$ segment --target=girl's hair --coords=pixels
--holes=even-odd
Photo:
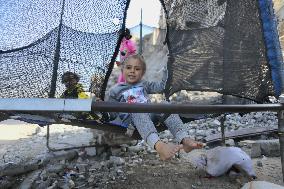
[[[128,40],[132,38],[132,36],[129,29],[127,28],[124,29],[126,30],[120,29],[119,31],[119,35],[123,35],[121,36],[124,37]]]
[[[139,61],[140,62],[142,66],[143,74],[146,72],[146,63],[142,55],[136,54],[135,54],[128,56],[122,63],[122,70],[124,66],[130,59],[135,59]]]
[[[71,72],[68,71],[66,72],[62,75],[62,83],[65,83],[67,81],[65,80],[70,80],[70,78],[74,78],[78,83],[80,79],[80,78],[78,74]]]

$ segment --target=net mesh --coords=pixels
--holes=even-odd
[[[59,97],[65,89],[61,81],[63,73],[70,71],[78,74],[85,90],[93,93],[97,96],[103,97],[108,79],[114,64],[120,41],[119,30],[125,27],[126,13],[130,0],[92,0],[88,1],[74,0],[63,0],[59,1],[45,0],[11,0],[0,4],[1,25],[0,36],[0,98]],[[263,24],[260,12],[259,5],[262,0],[249,1],[245,0],[191,0],[185,1],[161,0],[167,19],[167,32],[166,37],[169,53],[168,65],[169,75],[165,92],[168,96],[180,90],[214,91],[225,94],[261,101],[266,97],[274,94],[271,66],[267,57],[267,45],[264,39]],[[278,68],[273,71],[278,73]]]
[[[60,1],[42,0],[37,1],[25,0],[12,0],[0,6],[0,13],[3,17],[0,22],[1,27],[0,36],[0,65],[1,69],[0,96],[3,98],[8,97],[12,98],[47,97],[59,97],[65,88],[61,82],[61,77],[63,73],[69,71],[77,73],[80,77],[80,83],[82,83],[86,91],[90,91],[98,95],[102,92],[102,87],[119,39],[118,31],[122,26],[127,3],[127,0],[108,1],[102,0],[84,1],[64,0]]]
[[[202,0],[198,1],[193,0],[189,1],[174,1],[167,7],[169,10],[169,34],[168,32],[171,53],[170,54],[171,78],[168,82],[167,88],[169,95],[182,89],[208,91],[215,91],[224,94],[232,95],[246,98],[262,102],[268,95],[274,95],[274,92],[271,77],[271,71],[266,56],[266,50],[263,37],[262,24],[259,12],[258,1],[251,1],[241,0],[237,1],[231,0]]]

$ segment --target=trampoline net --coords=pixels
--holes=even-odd
[[[56,1],[50,0],[39,0],[35,1],[29,0],[12,0],[1,4],[0,8],[1,22],[0,39],[0,95],[3,99],[7,97],[14,98],[20,98],[39,97],[43,98],[52,97],[59,97],[65,89],[61,81],[63,73],[69,71],[77,73],[80,77],[80,82],[86,91],[90,91],[98,95],[102,92],[102,87],[113,56],[116,48],[119,36],[118,31],[122,26],[127,3],[127,0],[93,0],[89,1],[69,0]]]
[[[266,97],[274,94],[270,67],[267,60],[262,27],[262,22],[260,18],[259,3],[257,0],[198,0],[200,1],[193,0],[189,1],[173,1],[166,3],[169,14],[169,32],[168,34],[171,53],[170,54],[169,63],[171,70],[171,77],[168,81],[167,91],[170,95],[182,88],[184,89],[200,91],[215,91],[224,94],[247,98],[257,101],[262,101]]]
[[[65,88],[61,82],[61,78],[64,72],[70,71],[78,74],[85,90],[93,93],[98,96],[104,96],[107,81],[111,72],[118,50],[119,38],[119,30],[125,27],[126,13],[130,0],[92,0],[88,1],[74,0],[63,0],[59,1],[45,0],[12,0],[0,3],[1,26],[0,35],[0,98],[60,97]],[[274,95],[271,66],[269,66],[263,32],[263,25],[260,17],[259,0],[191,0],[185,1],[161,0],[167,19],[167,35],[166,39],[169,51],[168,67],[169,77],[166,88],[166,94],[170,95],[180,90],[215,91],[224,94],[237,96],[259,101],[270,95]]]

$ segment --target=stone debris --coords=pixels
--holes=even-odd
[[[279,157],[280,155],[280,146],[279,139],[273,139],[269,140],[246,140],[239,142],[239,146],[241,146],[243,150],[247,152],[252,158],[261,157],[261,155],[263,155],[269,157]]]

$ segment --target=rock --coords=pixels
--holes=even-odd
[[[169,139],[173,138],[173,137],[172,133],[168,130],[166,130],[160,133],[159,134],[160,138],[165,138]]]
[[[121,154],[122,150],[122,148],[118,147],[111,147],[110,152],[111,150],[111,155],[115,156],[119,156]]]
[[[235,146],[235,141],[233,139],[229,139],[225,141],[225,145],[228,146]]]
[[[52,185],[47,188],[48,189],[56,189],[58,185],[58,181],[55,181]]]
[[[77,157],[78,156],[78,152],[75,150],[71,150],[69,151],[60,151],[47,154],[45,156],[42,160],[43,163],[46,164],[51,161],[56,161],[61,160],[65,161],[67,160],[71,160]]]
[[[276,139],[272,140],[261,140],[257,141],[260,145],[262,155],[273,157],[279,157],[280,155],[280,148],[279,139]]]
[[[89,169],[90,172],[100,170],[103,166],[101,163],[97,162],[95,162]]]
[[[252,158],[260,157],[261,155],[261,151],[260,144],[255,141],[250,140],[247,140],[239,142],[239,145],[243,147],[241,148]]]
[[[62,164],[57,165],[59,164],[55,165],[49,165],[51,166],[47,167],[46,172],[51,173],[58,173],[64,169],[66,167],[64,166],[66,165]]]
[[[118,166],[120,165],[124,165],[125,164],[125,160],[123,158],[114,156],[111,156],[109,161],[110,163],[110,164]]]
[[[258,167],[263,167],[263,165],[261,161],[259,159],[256,164]]]
[[[280,146],[279,141],[278,139],[274,139],[272,140],[258,140],[254,141],[250,140],[241,141],[239,144],[240,146],[244,146],[241,148],[246,151],[252,158],[259,157],[262,155],[273,157],[277,157],[280,156]]]
[[[198,180],[196,184],[199,186],[201,186],[203,184],[199,181]]]
[[[33,161],[31,162],[30,162],[19,164],[8,163],[3,166],[0,166],[0,176],[10,176],[17,175],[25,173],[39,169],[41,165],[40,162],[38,165],[37,161]]]
[[[96,151],[97,155],[102,155],[106,150],[107,152],[107,148],[104,146],[100,146],[96,148]]]
[[[15,181],[16,183],[16,178],[10,177],[0,177],[0,189],[3,189],[12,188],[12,187],[14,183]]]
[[[19,189],[28,189],[32,188],[32,186],[35,181],[40,174],[42,172],[39,170],[34,172],[33,172],[28,175],[21,184],[20,183]]]
[[[96,156],[97,154],[96,147],[87,147],[89,148],[85,148],[86,154],[89,156]]]
[[[128,151],[131,152],[137,153],[137,152],[145,150],[144,149],[144,147],[140,145],[135,145],[137,146],[132,146],[128,147]]]
[[[83,173],[86,172],[88,165],[89,164],[77,164],[76,167],[78,169],[79,173]]]
[[[118,175],[122,174],[124,172],[120,169],[117,169],[116,172]]]
[[[68,182],[68,185],[70,189],[74,188],[75,186],[75,185],[74,181],[70,179]]]
[[[51,183],[51,181],[49,180],[42,182],[37,186],[37,189],[41,189],[54,188],[53,186],[52,188],[53,185],[49,187],[49,186]],[[57,183],[52,183],[55,184]]]
[[[219,121],[215,119],[212,123],[214,126],[220,126],[221,125],[220,121]]]

